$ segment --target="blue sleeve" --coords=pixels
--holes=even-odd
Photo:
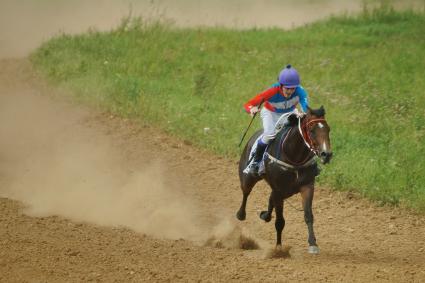
[[[303,87],[299,86],[296,91],[297,91],[297,95],[299,96],[299,100],[301,107],[304,112],[307,112],[308,102],[308,94]]]

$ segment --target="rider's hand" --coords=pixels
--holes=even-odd
[[[250,115],[253,116],[255,115],[255,113],[259,112],[259,108],[256,106],[254,106],[250,108]]]
[[[306,115],[304,112],[301,111],[297,113],[297,117],[301,118]]]
[[[304,112],[300,111],[296,108],[295,108],[293,112],[297,117],[298,118],[302,118],[305,114]]]

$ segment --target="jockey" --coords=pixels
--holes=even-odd
[[[267,145],[275,138],[275,127],[276,123],[283,114],[291,113],[295,113],[299,116],[303,114],[298,112],[295,106],[299,103],[303,112],[307,112],[308,102],[308,94],[300,84],[300,77],[297,71],[291,65],[287,65],[280,73],[278,78],[278,82],[274,84],[268,89],[260,93],[243,105],[245,109],[251,116],[260,111],[259,106],[264,101],[264,106],[261,111],[261,115],[264,131],[262,137],[258,140],[253,159],[243,172],[247,174],[258,174],[259,165],[262,159]],[[283,123],[286,123],[287,119],[283,118]],[[290,115],[284,115],[287,117]]]

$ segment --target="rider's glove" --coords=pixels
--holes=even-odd
[[[256,106],[254,106],[249,109],[251,117],[252,116],[256,115],[254,114],[258,112],[259,112],[259,108]]]
[[[304,116],[306,114],[304,112],[300,111],[296,108],[295,108],[293,112],[298,118],[300,118]]]

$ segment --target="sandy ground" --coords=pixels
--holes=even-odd
[[[258,185],[249,200],[246,221],[237,224],[234,215],[240,205],[241,195],[237,175],[237,161],[221,158],[202,151],[153,129],[91,109],[84,108],[57,96],[61,91],[45,87],[34,75],[27,60],[0,60],[0,282],[119,281],[200,281],[205,282],[234,281],[273,282],[299,281],[364,282],[379,281],[402,282],[425,282],[425,218],[403,210],[376,206],[350,193],[337,193],[325,188],[318,188],[314,203],[316,233],[322,253],[314,256],[307,253],[307,233],[302,214],[293,207],[300,208],[299,196],[293,197],[285,209],[286,226],[284,232],[285,247],[290,249],[290,257],[273,257],[275,234],[273,223],[263,223],[257,216],[258,210],[265,209],[269,189],[263,184]]]

